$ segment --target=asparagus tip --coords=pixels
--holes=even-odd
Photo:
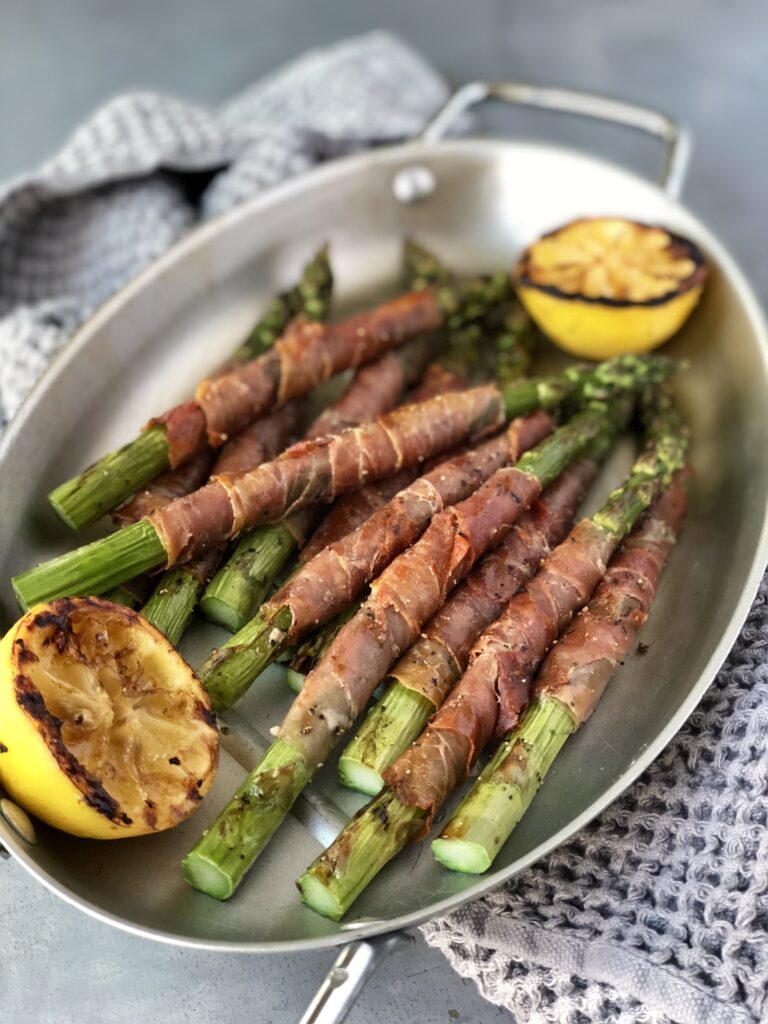
[[[437,838],[432,842],[431,846],[434,857],[442,865],[452,871],[471,874],[481,874],[488,870],[492,862],[485,847],[478,843],[456,838]]]
[[[355,757],[341,756],[338,763],[338,773],[340,782],[345,786],[369,796],[377,796],[385,785],[382,775],[374,769]]]
[[[319,914],[334,921],[339,921],[344,913],[344,909],[333,894],[310,870],[304,873],[296,882],[302,902]]]

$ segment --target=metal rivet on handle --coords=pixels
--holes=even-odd
[[[36,835],[34,827],[31,820],[24,810],[12,801],[6,798],[0,799],[0,814],[23,840],[31,844],[36,843]]]
[[[431,196],[435,190],[437,182],[434,172],[429,168],[423,165],[414,165],[402,169],[395,175],[392,186],[393,192],[396,199],[403,204],[415,204]]]

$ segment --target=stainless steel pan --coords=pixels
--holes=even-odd
[[[587,728],[566,746],[539,797],[485,878],[452,874],[435,865],[426,846],[415,845],[394,862],[358,902],[348,922],[338,927],[301,906],[292,882],[362,801],[337,785],[332,764],[324,770],[234,899],[223,906],[188,888],[177,862],[266,745],[267,729],[281,717],[290,697],[276,672],[250,694],[228,720],[218,783],[195,819],[168,834],[113,843],[82,842],[37,825],[37,841],[30,844],[0,819],[0,840],[33,876],[82,910],[128,931],[168,943],[233,952],[277,952],[351,943],[308,1019],[336,1020],[388,939],[379,938],[454,908],[503,882],[558,844],[618,796],[662,749],[697,703],[729,650],[753,598],[766,560],[768,338],[754,295],[728,253],[699,220],[676,201],[687,153],[684,137],[668,119],[652,111],[593,96],[513,84],[471,84],[459,92],[417,141],[352,157],[327,165],[194,231],[112,299],[82,328],[44,378],[7,432],[0,449],[2,602],[6,626],[17,614],[8,582],[10,575],[73,544],[46,505],[48,488],[134,433],[149,413],[180,400],[246,329],[267,296],[289,280],[315,244],[330,240],[341,300],[349,307],[381,294],[395,280],[402,236],[409,233],[434,248],[459,271],[510,266],[522,246],[547,229],[580,215],[611,213],[669,225],[699,242],[713,270],[704,301],[670,351],[691,361],[682,388],[694,435],[693,460],[696,473],[690,518],[646,630],[647,655],[628,663]],[[463,109],[488,97],[595,117],[650,132],[665,143],[665,162],[661,186],[584,153],[532,142],[442,138]],[[219,638],[214,628],[199,623],[184,650],[195,665]]]

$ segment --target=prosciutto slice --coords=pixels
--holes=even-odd
[[[204,415],[210,443],[216,447],[275,403],[282,404],[292,398],[301,396],[340,370],[365,364],[404,342],[407,338],[433,330],[441,324],[443,317],[435,296],[430,290],[406,294],[367,312],[337,324],[325,324],[301,320],[294,321],[269,352],[227,373],[201,382],[196,391],[196,400]]]
[[[412,466],[382,480],[365,485],[339,498],[300,552],[300,562],[307,563],[325,548],[358,528],[417,476],[417,467]],[[466,388],[466,381],[458,375],[441,367],[438,363],[432,363],[427,369],[420,384],[408,396],[409,404],[421,402],[440,394],[452,393]]]

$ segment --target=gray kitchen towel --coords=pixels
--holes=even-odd
[[[744,630],[715,684],[677,738],[626,794],[574,838],[499,891],[424,927],[424,934],[489,1000],[506,1007],[518,1024],[745,1024],[768,1019],[768,670],[766,663],[768,593],[765,582]],[[35,173],[0,188],[0,415],[7,420],[66,337],[113,291],[164,250],[199,218],[213,216],[332,155],[413,134],[447,95],[444,81],[416,54],[386,33],[374,33],[306,56],[215,110],[148,93],[116,98],[86,123],[57,156]]]

